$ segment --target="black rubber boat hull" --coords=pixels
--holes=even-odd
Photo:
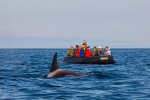
[[[85,57],[78,58],[74,57],[65,57],[63,61],[63,63],[67,63],[80,64],[111,64],[115,63],[114,58],[113,60],[113,56],[106,56],[102,55],[104,56],[100,56],[88,57],[89,58]]]

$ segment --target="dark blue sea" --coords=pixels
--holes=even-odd
[[[67,49],[0,49],[0,99],[3,100],[53,100],[57,99],[66,100],[121,100],[150,100],[150,49],[111,49],[112,54],[116,62],[115,64],[106,65],[74,64],[65,64],[61,62],[66,55]],[[71,76],[67,76],[63,78],[51,78],[49,79],[45,77],[47,73],[48,74],[52,59],[55,52],[59,53],[58,54],[58,63],[59,67],[68,70],[74,71],[78,73],[82,73],[87,74],[86,76],[78,77]]]

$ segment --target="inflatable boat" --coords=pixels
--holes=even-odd
[[[81,64],[111,64],[115,63],[115,59],[114,61],[113,56],[109,55],[110,56],[102,55],[101,56],[97,56],[87,57],[75,58],[77,57],[65,57],[63,61],[61,62],[66,63]]]

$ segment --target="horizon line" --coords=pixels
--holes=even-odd
[[[54,47],[54,48],[51,47],[47,48],[49,47],[41,48],[43,47],[39,48],[41,47],[36,48],[32,48],[28,47],[24,48],[26,47],[20,47],[12,48],[14,47],[10,47],[8,48],[0,48],[1,49],[69,49],[70,47],[69,48],[65,47],[62,48],[58,47],[59,48]],[[150,49],[150,47],[112,47],[114,48],[110,48],[113,49]]]

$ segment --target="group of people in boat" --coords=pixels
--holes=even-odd
[[[109,47],[107,45],[104,50],[103,48],[99,46],[97,49],[96,45],[91,52],[90,47],[91,46],[88,46],[86,41],[84,41],[82,45],[76,45],[75,49],[72,45],[67,52],[67,57],[78,57],[76,58],[83,57],[87,57],[96,56],[107,55],[111,55],[111,52]]]

